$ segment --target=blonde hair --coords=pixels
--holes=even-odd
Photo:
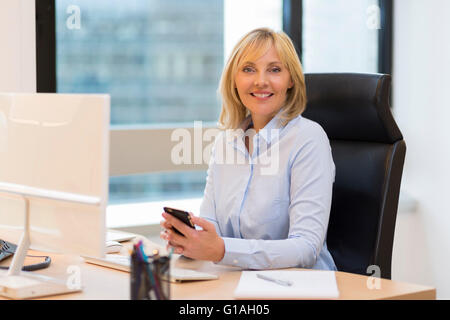
[[[293,85],[287,92],[287,96],[280,117],[284,126],[285,125],[304,111],[306,106],[306,90],[304,76],[301,64],[291,39],[282,31],[276,32],[268,28],[258,28],[244,35],[241,39],[235,46],[224,68],[221,78],[218,90],[222,98],[222,108],[219,120],[219,124],[222,129],[236,129],[239,125],[250,113],[240,100],[235,84],[235,77],[239,67],[246,61],[252,60],[256,60],[265,54],[273,45],[281,61],[290,73]]]

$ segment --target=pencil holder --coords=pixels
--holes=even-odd
[[[130,291],[130,296],[131,300],[170,300],[170,256],[159,256],[157,252],[151,256],[146,256],[142,247],[142,243],[134,246],[133,252],[131,256]]]

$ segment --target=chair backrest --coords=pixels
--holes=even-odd
[[[389,75],[373,74],[329,73],[331,74],[305,74],[308,103],[303,116],[315,121],[321,125],[329,137],[336,169],[336,173],[327,239],[327,245],[339,271],[370,275],[375,269],[367,270],[370,265],[378,266],[382,278],[391,278],[391,259],[400,186],[406,149],[402,135],[392,116],[389,105],[389,95],[391,79]]]

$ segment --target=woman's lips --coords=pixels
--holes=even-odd
[[[273,97],[273,93],[251,93],[251,97],[252,96],[257,99],[260,100],[266,100],[270,98],[272,95]]]

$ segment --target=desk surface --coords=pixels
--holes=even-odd
[[[78,270],[84,290],[81,292],[51,297],[45,297],[41,299],[98,299],[102,300],[115,299],[129,299],[129,273],[85,263],[81,257],[64,255],[51,254],[52,264],[50,268],[41,271],[38,273],[61,279],[67,279],[73,274],[74,270]],[[171,299],[197,300],[221,299],[233,299],[233,293],[239,281],[241,273],[240,269],[226,266],[216,265],[210,262],[198,261],[189,261],[174,254],[173,266],[203,271],[220,275],[218,280],[199,281],[171,284]],[[336,272],[336,278],[340,295],[339,299],[350,299],[354,300],[367,299],[436,299],[436,288],[382,279],[380,289],[368,289],[367,282],[370,277],[342,272]]]

